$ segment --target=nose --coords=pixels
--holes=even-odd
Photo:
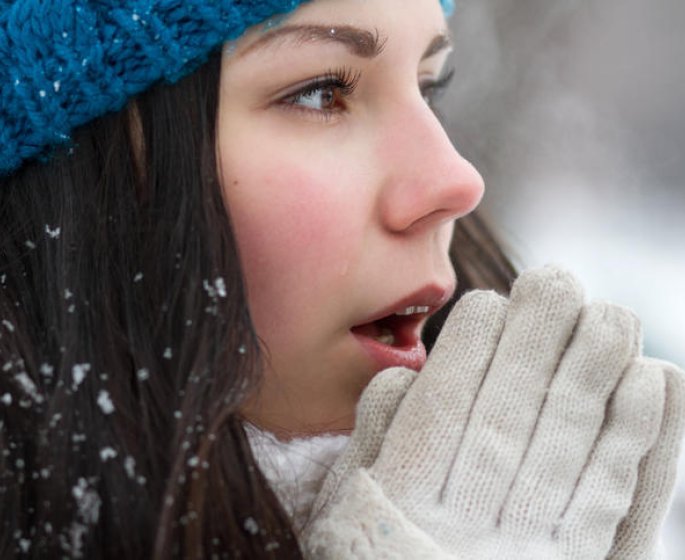
[[[470,213],[480,203],[484,190],[483,179],[474,166],[461,156],[454,147],[434,111],[420,98],[400,107],[383,131],[380,152],[385,161],[387,172],[380,196],[380,209],[381,221],[386,229],[395,232],[432,228]]]

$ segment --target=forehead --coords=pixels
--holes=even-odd
[[[432,44],[430,49],[441,50],[449,42],[446,22],[438,0],[315,0],[303,4],[291,14],[273,18],[249,30],[241,39],[231,46],[231,51],[238,59],[260,51],[313,44],[338,42],[347,47],[356,55],[367,58],[374,58],[384,47],[387,40],[391,46],[398,45],[410,46],[413,41],[425,49],[427,40],[441,42],[441,44]]]

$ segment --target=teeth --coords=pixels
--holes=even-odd
[[[377,336],[373,338],[383,344],[389,345],[393,345],[395,341],[394,335],[391,330],[387,329],[383,329],[381,333]]]
[[[401,311],[396,313],[396,315],[403,316],[407,316],[415,314],[426,313],[430,310],[428,306],[410,306]]]

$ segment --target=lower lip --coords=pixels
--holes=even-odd
[[[377,372],[392,367],[404,367],[418,372],[422,369],[426,361],[426,350],[424,345],[419,338],[412,346],[395,347],[384,344],[372,338],[352,333],[373,361]]]

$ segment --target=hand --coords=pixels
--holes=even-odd
[[[632,314],[618,307],[600,303],[583,306],[581,290],[569,275],[550,268],[526,273],[514,285],[510,302],[490,292],[471,292],[455,307],[421,375],[396,369],[380,373],[363,394],[351,443],[327,479],[313,511],[321,513],[304,538],[311,557],[320,558],[574,558],[606,558],[616,534],[615,549],[628,530],[630,517],[615,531],[625,514],[645,520],[650,515],[630,504],[639,471],[638,493],[660,481],[659,505],[664,501],[672,481],[672,458],[662,469],[655,458],[640,461],[653,446],[660,427],[670,436],[653,457],[674,458],[674,444],[682,428],[679,415],[683,405],[681,375],[671,366],[670,385],[675,386],[663,425],[664,368],[657,362],[639,358],[639,326]]]
[[[658,558],[660,528],[667,513],[675,481],[679,454],[682,442],[685,420],[685,378],[682,371],[670,363],[657,360],[651,360],[653,368],[663,370],[666,387],[663,418],[656,443],[640,463],[637,484],[628,515],[621,521],[608,558],[615,560],[650,560]]]

